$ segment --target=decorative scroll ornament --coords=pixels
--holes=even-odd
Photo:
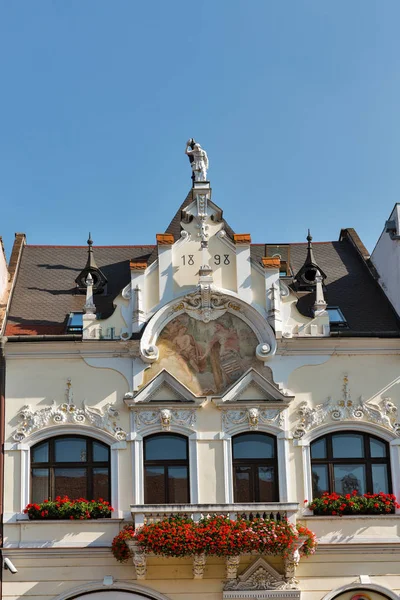
[[[138,547],[134,541],[130,540],[126,540],[126,544],[127,544],[130,550],[132,556],[132,560],[135,568],[136,574],[136,579],[146,579],[147,565],[147,558],[145,553],[140,551]]]
[[[279,590],[297,590],[297,584],[281,575],[260,557],[256,562],[241,575],[234,579],[228,579],[224,587],[224,591],[232,591],[230,592],[241,591],[270,590],[278,591]],[[237,597],[233,594],[224,594],[224,597]]]
[[[282,410],[286,407],[275,409],[265,409],[254,407],[250,407],[240,410],[223,409],[222,420],[224,430],[227,431],[235,426],[246,423],[251,430],[257,430],[260,423],[263,424],[274,425],[283,429],[284,423],[284,416]]]
[[[172,308],[172,312],[176,312],[184,310],[193,318],[204,322],[215,320],[220,317],[229,309],[236,311],[241,311],[240,306],[234,302],[229,297],[217,292],[211,283],[212,279],[210,274],[210,282],[205,281],[207,277],[205,275],[200,282],[196,291],[185,296],[175,305]]]
[[[380,402],[376,404],[369,401],[364,401],[361,396],[358,401],[354,402],[351,397],[348,385],[348,376],[346,375],[343,380],[343,387],[342,398],[338,401],[334,400],[330,397],[324,402],[312,408],[307,401],[300,403],[297,412],[299,421],[293,432],[293,436],[298,439],[302,438],[307,432],[317,427],[330,421],[345,421],[350,420],[358,421],[362,420],[382,426],[400,436],[400,422],[398,421],[397,408],[389,398],[382,398]]]
[[[73,396],[71,384],[71,380],[68,378],[66,394],[67,401],[58,406],[54,399],[52,406],[33,411],[30,405],[24,405],[17,415],[20,422],[19,426],[12,436],[16,442],[20,442],[34,432],[47,426],[54,424],[71,424],[90,425],[107,432],[114,436],[118,441],[124,441],[127,435],[125,431],[116,424],[116,419],[119,415],[118,411],[114,408],[112,404],[108,403],[101,409],[86,406],[84,400],[82,403],[82,408],[78,408],[73,401]]]
[[[163,409],[144,411],[137,411],[135,417],[137,430],[139,431],[144,428],[152,425],[159,424],[163,431],[170,431],[172,425],[177,425],[189,427],[193,427],[196,420],[196,411],[191,409],[185,410],[173,410],[165,408]]]

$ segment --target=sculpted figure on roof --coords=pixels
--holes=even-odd
[[[192,138],[187,141],[186,146],[185,152],[189,157],[194,179],[194,181],[207,181],[207,170],[209,166],[208,156],[205,150]]]

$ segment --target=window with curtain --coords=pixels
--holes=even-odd
[[[263,433],[253,432],[240,434],[232,438],[234,497],[234,501],[238,503],[259,502],[279,502],[278,475],[276,437]]]
[[[110,502],[110,450],[108,445],[93,439],[81,436],[60,436],[39,443],[31,448],[31,502],[41,503],[46,499],[54,499],[58,496],[66,495],[73,499],[83,497],[90,500],[101,498]]]
[[[164,433],[149,436],[144,439],[144,498],[145,504],[177,504],[190,502],[189,487],[189,474],[188,441],[186,437],[181,435]]]
[[[352,493],[355,489],[359,494],[370,493],[391,493],[391,484],[389,450],[388,443],[370,434],[354,432],[338,432],[321,437],[311,443],[311,457],[313,492],[314,497],[321,496],[323,492],[344,494]]]

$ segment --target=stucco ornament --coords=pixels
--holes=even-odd
[[[284,424],[284,416],[282,411],[284,407],[281,409],[264,409],[256,407],[251,407],[241,410],[223,409],[222,418],[223,427],[226,432],[238,425],[244,424],[244,423],[248,424],[250,430],[257,430],[260,424],[274,425],[278,427],[282,428]]]
[[[224,587],[224,591],[244,591],[267,590],[297,590],[297,585],[281,575],[260,557],[254,564],[241,575],[234,579],[228,579]]]
[[[141,411],[137,411],[135,415],[136,425],[138,431],[149,426],[159,424],[163,431],[170,431],[172,425],[175,425],[189,427],[193,427],[196,420],[196,412],[194,409],[180,410],[172,410],[162,408],[164,409]]]
[[[223,295],[214,288],[211,282],[204,281],[200,281],[196,291],[189,294],[180,299],[180,301],[171,308],[172,313],[184,310],[190,316],[196,319],[207,323],[220,317],[229,309],[240,312],[240,307],[227,296]]]
[[[194,181],[207,181],[207,171],[209,166],[209,162],[207,152],[202,148],[200,144],[196,142],[193,138],[187,140],[185,152],[189,158],[192,170]]]
[[[389,398],[383,398],[376,404],[369,401],[365,401],[361,396],[357,401],[353,401],[349,389],[347,374],[343,380],[342,398],[337,401],[329,397],[325,402],[313,407],[306,401],[300,403],[297,412],[299,420],[293,432],[293,436],[298,439],[302,438],[306,433],[321,425],[331,421],[357,421],[362,420],[382,426],[400,436],[400,422],[398,421],[397,408]]]
[[[203,554],[195,554],[193,557],[193,565],[192,570],[194,579],[202,579],[204,574],[204,571],[206,563],[206,554],[202,553]]]
[[[63,403],[58,406],[55,399],[50,407],[46,407],[35,411],[28,405],[23,406],[19,412],[18,417],[20,424],[12,437],[16,442],[20,442],[33,433],[38,430],[54,424],[68,424],[90,425],[96,428],[109,433],[114,436],[117,440],[124,441],[127,435],[125,431],[116,423],[116,419],[119,415],[118,411],[114,408],[112,404],[108,403],[101,409],[86,406],[84,400],[82,403],[82,408],[78,408],[73,401],[73,396],[71,384],[71,380],[68,379],[66,392],[67,402]]]

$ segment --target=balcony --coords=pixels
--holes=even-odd
[[[272,519],[277,521],[285,519],[293,525],[296,525],[296,515],[299,507],[299,503],[251,503],[247,504],[205,504],[131,505],[131,512],[136,530],[146,524],[154,523],[175,515],[179,515],[197,521],[207,516],[218,515],[228,516],[232,521],[241,518],[251,519],[256,518]],[[287,586],[292,590],[296,588],[294,575],[299,558],[297,545],[292,554],[284,558],[284,577],[281,584]],[[126,541],[132,552],[132,557],[137,579],[146,579],[147,557],[136,545],[134,541]],[[225,559],[226,567],[226,580],[232,580],[236,578],[240,560],[240,556],[230,556]],[[195,555],[193,559],[193,578],[198,579],[203,578],[206,561],[206,555]],[[298,547],[302,546],[303,540],[299,539]]]
[[[296,525],[296,514],[299,508],[299,503],[250,503],[248,504],[190,504],[131,505],[131,512],[135,527],[137,529],[145,524],[160,521],[168,517],[175,515],[180,515],[197,521],[204,517],[217,514],[226,516],[235,521],[239,517],[249,519],[258,517],[276,520],[281,520],[285,518],[292,524]]]

